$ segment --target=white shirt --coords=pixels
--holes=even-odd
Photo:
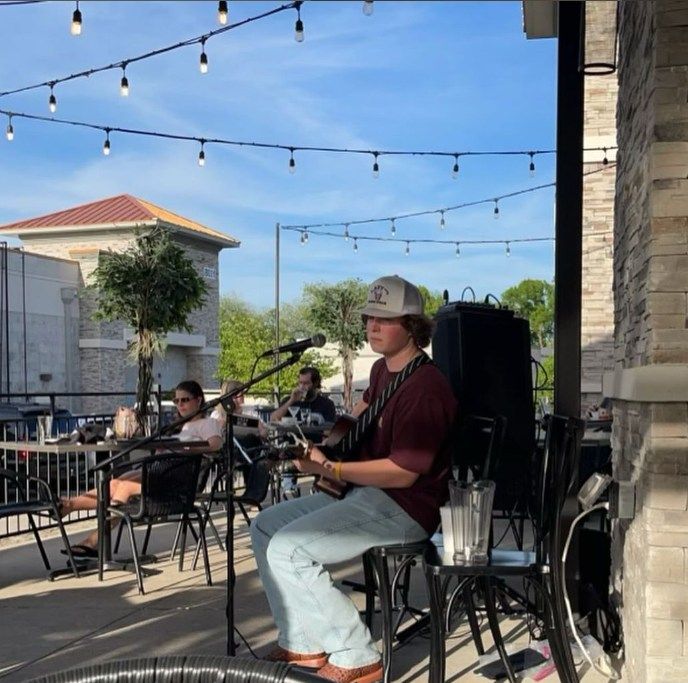
[[[181,441],[191,441],[195,440],[206,441],[213,437],[217,437],[222,439],[222,429],[220,424],[216,419],[205,417],[195,420],[189,421],[183,424],[181,430],[179,437]]]

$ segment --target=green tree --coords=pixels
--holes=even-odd
[[[343,402],[347,410],[352,409],[352,393],[353,361],[365,342],[365,331],[359,311],[364,306],[368,287],[359,279],[348,279],[332,285],[321,283],[308,284],[304,288],[304,299],[307,309],[307,315],[314,328],[323,330],[329,341],[338,344],[338,353],[340,357],[343,377]]]
[[[426,315],[433,317],[437,311],[444,303],[442,293],[436,291],[432,291],[423,285],[418,285],[418,288],[421,294],[424,304],[424,310]]]
[[[516,285],[505,290],[501,297],[501,303],[510,308],[519,316],[528,319],[530,323],[531,337],[532,342],[542,348],[550,344],[553,338],[554,330],[554,288],[552,284],[544,280],[532,279],[525,279]]]
[[[138,364],[137,399],[138,411],[141,423],[149,411],[149,400],[153,377],[152,372],[154,355],[163,351],[163,335],[175,330],[193,331],[187,319],[190,313],[203,305],[207,289],[205,283],[182,248],[172,240],[168,231],[158,226],[145,233],[139,233],[133,243],[124,252],[109,251],[101,256],[98,265],[91,275],[90,289],[96,292],[96,319],[109,321],[120,320],[135,330],[135,337],[130,347],[130,353]]]
[[[258,310],[236,296],[224,296],[220,303],[220,352],[217,375],[220,380],[228,378],[247,380],[253,370],[256,357],[262,352],[275,346],[274,309],[266,310]],[[316,351],[308,351],[301,357],[301,362],[280,372],[280,385],[294,387],[297,381],[298,371],[303,366],[310,365],[318,368],[324,378],[329,377],[336,373],[336,368],[330,360],[321,356]],[[280,317],[281,321],[280,343],[285,343],[293,339],[307,336],[308,323],[304,321],[302,308],[298,304],[286,306]],[[263,380],[251,390],[256,393],[270,393],[273,387],[274,379],[270,377]],[[267,368],[273,359],[266,359],[257,366],[256,374]]]

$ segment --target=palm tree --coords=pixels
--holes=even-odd
[[[94,318],[109,321],[120,320],[134,329],[135,335],[130,347],[130,354],[138,364],[137,399],[139,421],[142,426],[149,411],[149,398],[152,387],[154,355],[162,353],[164,345],[163,338],[166,333],[176,330],[193,331],[188,322],[189,313],[203,305],[207,287],[183,249],[171,239],[169,231],[161,227],[155,227],[145,233],[137,234],[136,240],[126,250],[119,252],[110,250],[101,256],[99,263],[92,274],[90,287],[96,290],[97,308]]]

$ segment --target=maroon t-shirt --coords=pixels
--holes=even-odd
[[[420,367],[399,386],[367,433],[361,447],[361,460],[389,458],[400,467],[420,475],[410,488],[388,488],[383,490],[431,535],[439,525],[439,509],[448,497],[448,481],[451,464],[450,447],[450,432],[456,416],[457,404],[448,381],[435,365],[428,364]],[[372,366],[370,378],[370,385],[363,395],[363,400],[370,405],[396,375],[388,371],[385,361],[382,357]]]

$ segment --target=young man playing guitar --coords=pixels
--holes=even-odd
[[[450,464],[450,435],[456,412],[456,403],[448,381],[421,350],[431,342],[432,322],[425,316],[420,292],[414,285],[396,276],[380,277],[369,287],[367,305],[361,310],[370,347],[382,356],[371,369],[370,385],[352,412],[358,419],[356,439],[360,445],[356,460],[330,460],[320,447],[311,445],[296,463],[298,470],[352,486],[341,500],[323,493],[287,501],[260,512],[250,528],[257,565],[279,633],[278,646],[267,658],[319,669],[318,676],[340,683],[374,683],[382,679],[381,657],[352,600],[335,587],[325,566],[353,559],[374,546],[421,541],[433,534],[439,523],[439,508],[446,499]]]

